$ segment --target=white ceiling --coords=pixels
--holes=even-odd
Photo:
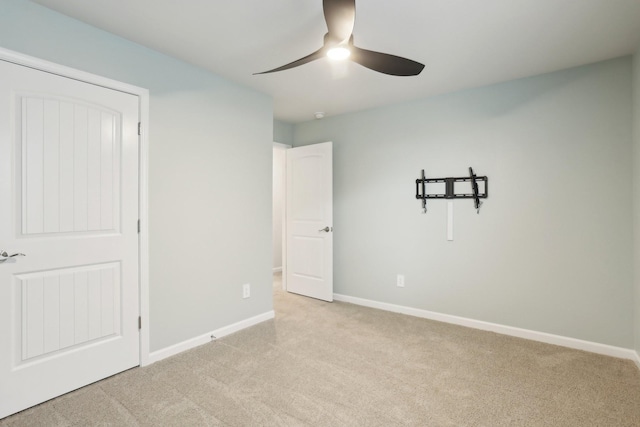
[[[270,95],[274,98],[275,117],[286,122],[299,122],[313,119],[315,111],[322,111],[330,116],[538,74],[630,54],[640,46],[640,0],[362,0],[357,2],[354,42],[362,48],[395,54],[426,64],[425,70],[418,77],[396,77],[379,74],[353,63],[336,63],[323,59],[283,72],[256,76],[251,73],[268,70],[305,56],[321,47],[326,28],[320,0],[34,0],[40,4],[143,45],[207,69],[231,80]]]

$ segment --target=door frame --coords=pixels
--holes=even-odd
[[[125,83],[44,60],[0,47],[0,60],[68,78],[94,85],[111,89],[137,96],[139,101],[139,118],[141,125],[139,140],[139,161],[138,170],[139,178],[138,201],[140,228],[138,239],[138,245],[139,281],[138,285],[139,299],[139,314],[141,321],[139,348],[140,352],[140,366],[150,365],[149,354],[149,339],[150,335],[149,310],[149,256],[148,233],[148,191],[149,97],[149,90]]]
[[[281,272],[282,276],[282,289],[286,291],[286,256],[287,252],[286,237],[286,202],[287,198],[286,185],[286,177],[287,173],[286,162],[286,150],[293,148],[292,145],[277,142],[273,141],[273,149],[277,148],[282,149],[285,153],[285,161],[282,168],[283,179],[285,184],[282,193],[282,216],[281,214],[282,226],[281,240],[282,246],[282,268]]]

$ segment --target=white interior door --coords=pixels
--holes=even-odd
[[[286,287],[288,291],[327,301],[333,301],[333,224],[332,167],[332,142],[293,148],[286,151],[287,158],[286,181]]]
[[[0,263],[0,418],[139,364],[138,295],[138,132],[139,102],[136,96],[21,66],[0,60],[0,249],[10,253],[25,253],[25,257],[14,257]]]

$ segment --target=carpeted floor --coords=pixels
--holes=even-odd
[[[96,425],[143,426],[386,426],[640,426],[640,372],[632,362],[402,315],[337,302],[327,303],[283,292],[277,275],[274,284],[275,319],[144,368],[133,369],[0,421],[0,426],[91,426]]]

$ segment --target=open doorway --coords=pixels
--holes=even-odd
[[[286,285],[282,279],[282,277],[285,261],[285,247],[286,241],[284,237],[286,181],[286,150],[292,146],[275,142],[273,144],[273,209],[272,213],[273,225],[273,233],[272,237],[273,245],[273,262],[274,284],[277,280],[281,285],[282,289],[286,289]]]

